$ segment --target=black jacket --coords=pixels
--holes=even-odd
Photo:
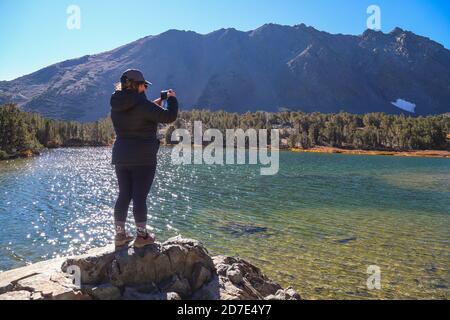
[[[113,147],[112,158],[112,164],[117,165],[155,165],[160,142],[157,138],[158,123],[170,123],[176,120],[178,113],[178,100],[174,97],[169,97],[167,110],[164,109],[147,99],[145,93],[137,93],[125,90],[114,92],[111,97],[111,116],[116,135],[116,140]]]

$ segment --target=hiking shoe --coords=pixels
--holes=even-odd
[[[146,246],[154,244],[155,240],[155,236],[152,234],[147,233],[145,237],[141,236],[138,235],[135,240],[133,246],[136,248],[142,248]]]
[[[127,245],[132,242],[134,238],[132,236],[124,234],[117,234],[115,237],[115,247],[121,247]]]

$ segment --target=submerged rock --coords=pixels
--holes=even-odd
[[[116,250],[112,247],[97,248],[83,255],[46,261],[0,274],[0,299],[36,300],[47,299],[67,299],[72,300],[87,299],[110,300],[124,299],[139,300],[172,300],[189,299],[193,300],[244,299],[300,299],[299,295],[291,288],[285,289],[265,276],[260,269],[241,259],[222,256],[211,257],[205,247],[196,240],[174,237],[163,243],[159,243],[140,249],[129,247]],[[78,270],[82,286],[75,286],[69,271]]]
[[[250,235],[254,235],[262,237],[269,237],[272,235],[267,232],[269,231],[267,227],[258,225],[238,222],[229,222],[219,227],[221,228],[220,229],[234,236],[238,237]]]
[[[355,237],[347,237],[349,238],[345,238],[337,240],[338,243],[342,244],[346,244],[353,241],[355,241],[358,239]]]

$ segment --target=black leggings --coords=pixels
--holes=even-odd
[[[115,169],[119,186],[119,196],[116,203],[114,213],[115,221],[121,222],[125,222],[127,218],[129,204],[133,199],[133,212],[135,223],[146,223],[147,219],[147,205],[146,203],[147,197],[154,179],[156,169],[156,165],[148,166],[122,166],[116,165]]]

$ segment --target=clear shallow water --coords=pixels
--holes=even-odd
[[[280,153],[280,173],[276,176],[260,176],[258,166],[171,166],[169,149],[161,149],[157,176],[148,201],[150,218],[149,222],[160,241],[177,234],[202,240],[212,253],[240,256],[260,266],[266,274],[285,285],[292,284],[304,298],[314,299],[335,298],[351,299],[360,298],[425,298],[448,299],[450,295],[450,163],[449,159],[411,158],[285,153]],[[5,270],[56,256],[82,253],[91,248],[109,243],[113,237],[112,216],[117,189],[108,148],[52,150],[37,158],[0,162],[0,269]],[[368,265],[377,265],[381,268],[382,290],[369,291],[366,287]]]

